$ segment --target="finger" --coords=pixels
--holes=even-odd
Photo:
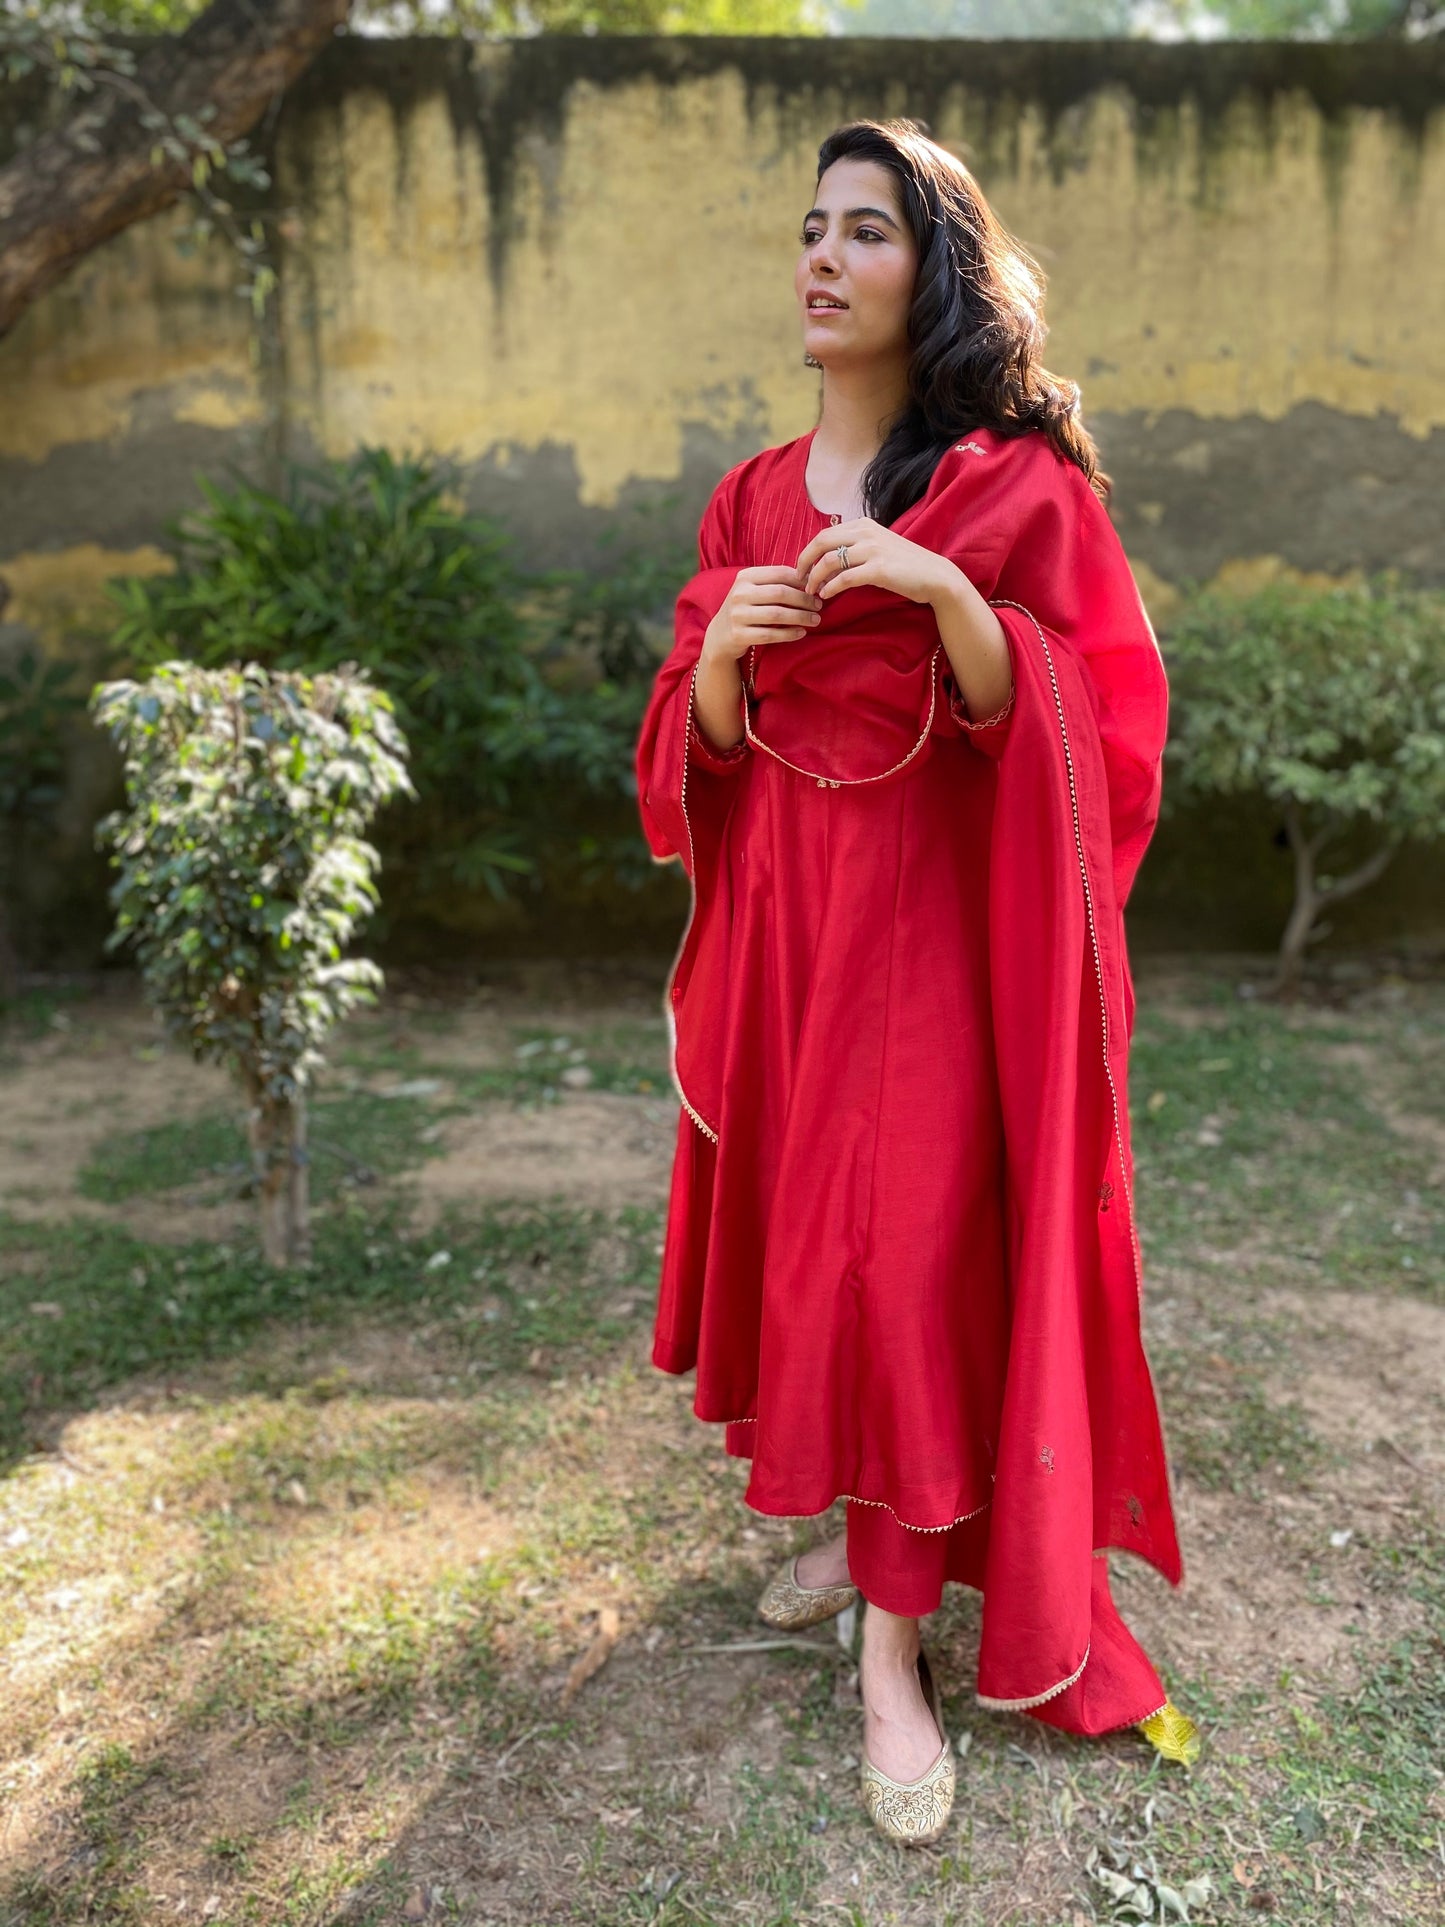
[[[806,590],[777,582],[756,582],[741,599],[756,609],[775,609],[781,604],[792,609],[817,609],[817,595],[809,595]]]
[[[867,518],[856,518],[829,527],[817,533],[804,547],[797,559],[798,572],[805,578],[818,559],[842,543],[857,542],[863,531],[875,525]]]
[[[807,594],[823,596],[823,586],[841,574],[850,574],[864,560],[850,551],[847,571],[838,559],[838,546],[835,542],[826,555],[819,555],[807,577]]]
[[[749,626],[756,624],[770,627],[779,626],[800,626],[800,615],[807,626],[811,627],[822,611],[809,608],[801,611],[796,608],[786,608],[779,606],[771,606],[750,611],[746,619]]]
[[[821,595],[821,585],[837,574],[844,572],[844,565],[839,561],[837,552],[840,547],[847,546],[849,554],[847,570],[850,574],[860,566],[869,554],[869,546],[863,539],[843,537],[831,543],[815,558],[805,577],[805,586],[809,593]]]
[[[749,646],[765,646],[775,643],[790,640],[796,640],[813,633],[811,627],[792,626],[760,630],[750,638]]]
[[[798,575],[801,582],[806,586],[818,561],[837,545],[830,537],[829,541],[820,541],[817,537],[810,541],[798,555]]]
[[[847,569],[835,564],[833,572],[817,591],[825,603],[834,595],[847,589],[875,579],[875,572],[869,563],[854,563],[851,558]]]

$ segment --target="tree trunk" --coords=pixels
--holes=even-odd
[[[1282,1000],[1297,997],[1302,982],[1305,951],[1315,932],[1316,921],[1321,911],[1368,886],[1385,871],[1399,844],[1388,841],[1357,867],[1321,890],[1317,880],[1317,860],[1330,832],[1326,830],[1308,835],[1299,805],[1290,802],[1284,810],[1286,828],[1295,861],[1295,896],[1281,942],[1273,991]]]
[[[278,1268],[303,1262],[310,1254],[309,1185],[306,1143],[306,1116],[304,1099],[267,1099],[254,1093],[246,1119],[257,1193],[261,1243],[266,1260]]]
[[[141,123],[152,108],[174,119],[215,107],[206,129],[218,142],[229,143],[251,131],[265,110],[315,58],[350,12],[351,0],[216,0],[181,36],[160,39],[137,63],[135,75],[113,90],[103,84],[63,125],[32,140],[0,173],[0,338],[7,334],[27,307],[65,275],[75,263],[111,236],[173,204],[190,185],[189,165],[167,157],[152,163],[156,134]]]
[[[304,1097],[298,1097],[291,1105],[291,1135],[288,1177],[288,1208],[292,1262],[303,1263],[311,1257],[311,1244],[309,1180],[308,1116]]]
[[[3,902],[0,902],[0,1003],[8,1003],[18,995],[20,979],[20,963],[10,935],[8,912]]]

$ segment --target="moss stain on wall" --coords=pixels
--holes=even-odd
[[[834,122],[861,113],[913,111],[975,168],[996,206],[1050,275],[1049,365],[1082,381],[1090,420],[1184,408],[1204,418],[1279,422],[1304,398],[1354,416],[1388,415],[1418,438],[1445,420],[1445,176],[1440,49],[661,39],[545,39],[472,48],[453,42],[339,42],[288,97],[276,156],[286,220],[281,311],[268,372],[261,369],[223,247],[182,263],[163,220],[117,240],[31,313],[0,351],[0,456],[36,464],[60,444],[137,439],[158,418],[240,429],[279,416],[278,447],[339,453],[367,438],[446,448],[473,465],[502,449],[569,452],[578,509],[608,510],[630,478],[677,478],[686,422],[726,435],[741,412],[777,441],[813,420],[817,385],[803,372],[790,284],[797,222],[811,192],[816,143]]]
[[[362,217],[349,246],[326,251],[327,313],[387,314],[390,325],[366,332],[365,381],[331,383],[306,426],[328,448],[377,428],[450,446],[474,461],[494,442],[571,447],[583,506],[610,507],[625,476],[678,474],[681,419],[708,422],[714,372],[746,370],[775,440],[810,424],[815,384],[799,380],[790,266],[817,140],[837,118],[909,107],[976,168],[1004,218],[1038,255],[1052,281],[1050,365],[1083,378],[1092,414],[1184,407],[1202,415],[1278,421],[1304,397],[1351,414],[1389,413],[1417,437],[1445,419],[1445,352],[1410,325],[1422,305],[1439,312],[1445,268],[1445,141],[1414,87],[1392,114],[1372,104],[1386,77],[1371,69],[1351,102],[1336,63],[1308,58],[1290,72],[1201,58],[1202,49],[1114,49],[1115,71],[1029,49],[967,47],[875,50],[861,99],[852,48],[821,51],[815,43],[717,43],[703,72],[695,50],[610,43],[565,66],[559,43],[486,50],[468,67],[448,50],[445,88],[436,88],[431,51],[388,71],[389,131],[368,112],[330,157],[350,182],[328,188]],[[319,361],[359,374],[358,334],[323,334]],[[313,151],[304,92],[287,134]],[[493,307],[486,315],[474,265],[485,252]],[[409,223],[397,221],[397,182],[410,182]],[[319,107],[336,77],[323,69],[313,80]],[[408,283],[402,313],[386,292],[395,280]],[[433,110],[445,102],[449,143]]]

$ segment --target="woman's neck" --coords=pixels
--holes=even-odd
[[[825,376],[823,409],[812,439],[805,482],[812,502],[847,517],[862,512],[860,484],[863,473],[877,454],[900,405],[892,391],[875,381],[866,392],[830,382]]]
[[[875,456],[908,399],[907,381],[900,370],[875,368],[867,371],[824,372],[821,414],[814,435],[814,447],[826,467],[859,473]]]

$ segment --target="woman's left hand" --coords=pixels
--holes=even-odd
[[[803,577],[802,588],[826,601],[844,589],[865,584],[885,588],[916,602],[932,603],[958,576],[956,565],[934,551],[913,542],[871,518],[859,517],[822,529],[800,552],[796,565]],[[835,551],[846,546],[849,558],[845,569]]]

